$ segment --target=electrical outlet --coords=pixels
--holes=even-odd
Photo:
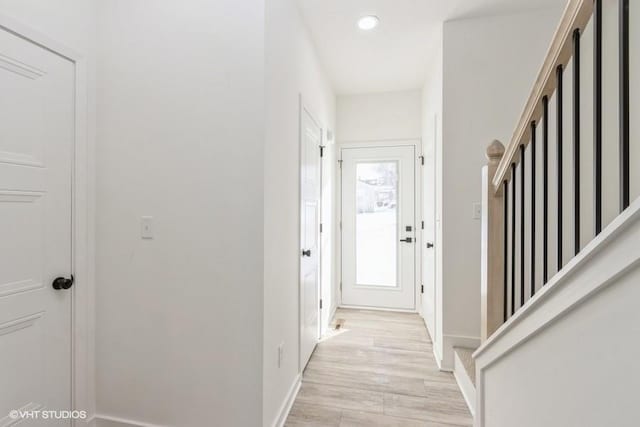
[[[278,361],[277,359],[278,368],[280,368],[282,364],[283,355],[284,347],[284,342],[282,342],[278,347]]]

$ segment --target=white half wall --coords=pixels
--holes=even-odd
[[[545,426],[562,427],[636,426],[638,418],[637,398],[640,371],[636,368],[640,354],[640,345],[637,340],[640,330],[640,315],[636,304],[640,296],[640,246],[640,200],[636,200],[624,213],[615,219],[541,290],[476,352],[478,394],[475,427]]]
[[[325,326],[335,305],[336,286],[333,259],[335,236],[333,219],[335,184],[333,180],[336,162],[335,147],[327,137],[327,129],[335,133],[335,95],[318,59],[294,0],[271,0],[266,3],[266,143],[264,169],[264,341],[263,426],[273,426],[286,417],[288,396],[298,380],[302,368],[299,364],[299,179],[299,98],[303,102],[323,127],[323,139],[327,145],[323,162],[323,180],[322,211],[323,219],[322,252],[323,322]],[[278,367],[278,348],[283,345],[282,361]],[[254,220],[261,220],[260,215],[255,215]]]
[[[99,47],[97,200],[97,412],[107,418],[122,419],[132,424],[194,427],[209,423],[227,426],[258,426],[262,423],[263,251],[264,89],[264,0],[191,0],[178,2],[171,0],[111,0],[98,3]],[[140,239],[140,216],[153,216],[155,237],[149,241]]]
[[[519,14],[466,19],[444,22],[444,61],[443,68],[444,82],[443,121],[441,248],[442,254],[443,332],[442,367],[449,370],[453,368],[453,345],[466,346],[479,344],[480,328],[480,221],[473,218],[473,203],[479,203],[481,198],[480,171],[486,160],[484,155],[486,146],[493,140],[509,141],[547,50],[561,13],[561,9],[553,8]]]

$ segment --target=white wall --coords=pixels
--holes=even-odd
[[[340,143],[353,142],[379,141],[393,139],[397,140],[404,139],[419,139],[422,134],[421,101],[421,90],[416,90],[408,91],[353,95],[343,95],[338,97],[337,106],[337,137]]]
[[[438,243],[441,239],[441,221],[442,193],[441,189],[442,183],[441,177],[442,163],[442,118],[443,96],[443,51],[442,38],[440,37],[433,49],[431,57],[432,59],[422,92],[422,151],[425,158],[425,165],[422,171],[423,194],[422,205],[425,228],[423,232],[422,251],[422,282],[424,286],[424,294],[422,294],[422,314],[434,344],[434,351],[441,360],[442,346],[442,309],[441,250],[442,246]],[[426,248],[426,242],[434,243],[434,247],[430,249]]]
[[[335,96],[316,56],[315,51],[293,0],[269,0],[266,10],[266,140],[264,182],[265,202],[264,215],[264,284],[264,385],[263,424],[270,427],[281,414],[288,394],[295,385],[300,370],[298,357],[299,337],[298,309],[299,305],[299,140],[299,95],[323,127],[326,141],[326,129],[335,130]],[[334,300],[332,273],[333,225],[327,216],[333,209],[334,181],[326,179],[323,186],[323,218],[324,226],[322,262],[323,294],[324,303],[323,314],[326,321],[333,306],[327,302]],[[335,149],[329,144],[324,161],[323,176],[332,178],[335,161]],[[282,365],[278,367],[278,346],[282,343],[284,347]],[[260,220],[260,215],[255,215],[254,220]]]
[[[442,249],[443,329],[443,346],[442,363],[444,368],[451,369],[453,360],[452,347],[458,345],[466,346],[479,344],[480,326],[480,222],[472,218],[473,204],[480,201],[480,171],[486,160],[484,155],[486,147],[493,139],[499,139],[506,144],[510,139],[544,57],[562,10],[554,8],[514,15],[476,18],[445,22],[444,27],[444,75],[442,205]]]
[[[147,423],[177,426],[200,426],[207,421],[229,426],[259,426],[262,421],[263,206],[264,118],[264,0],[170,1],[112,0],[99,3],[99,51],[97,185],[97,413]],[[155,239],[140,240],[140,216],[154,216]]]
[[[0,0],[0,13],[43,34],[49,38],[79,53],[86,60],[87,83],[87,105],[78,107],[86,110],[87,122],[88,166],[89,172],[88,185],[91,190],[95,188],[94,161],[96,122],[96,54],[95,50],[96,38],[96,0],[58,0],[54,2],[47,0]],[[84,360],[77,360],[77,368],[89,374],[85,384],[76,384],[77,401],[91,418],[95,411],[95,392],[93,343],[90,336],[89,342],[78,343],[79,346],[85,346],[88,351]],[[91,215],[86,226],[89,231],[89,252],[87,256],[89,263],[89,283],[82,283],[77,285],[86,286],[88,305],[83,312],[75,313],[82,318],[86,318],[88,330],[92,332],[94,325],[93,311],[94,271],[93,259],[94,247],[94,219]],[[93,212],[95,201],[94,192],[88,194],[89,211]]]

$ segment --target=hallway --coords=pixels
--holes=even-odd
[[[432,344],[422,320],[417,314],[337,309],[332,325],[340,325],[319,343],[303,375],[302,386],[286,423],[286,427],[305,426],[405,426],[409,427],[418,426],[432,427],[471,426],[472,419],[454,378],[452,374],[439,371],[432,353]]]

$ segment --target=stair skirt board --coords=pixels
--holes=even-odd
[[[470,377],[466,368],[457,351],[454,353],[454,376],[470,411],[472,416],[475,416],[476,388],[475,390],[474,380]]]

